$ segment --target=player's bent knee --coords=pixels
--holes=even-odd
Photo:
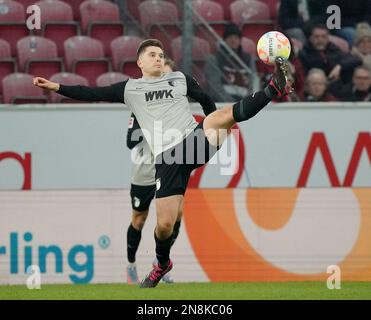
[[[157,223],[157,230],[160,234],[161,233],[171,234],[174,226],[174,223],[171,221],[161,221]]]
[[[142,230],[143,227],[148,216],[148,212],[138,212],[138,211],[133,214],[132,220],[132,224],[134,228],[138,230]]]

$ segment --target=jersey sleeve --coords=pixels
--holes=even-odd
[[[136,119],[135,115],[132,113],[130,117],[129,123],[126,140],[127,142],[127,147],[131,150],[141,142],[143,141],[143,134],[140,127],[138,122]]]
[[[70,86],[65,85],[61,85],[57,93],[72,99],[84,101],[95,102],[103,101],[112,102],[117,102],[124,103],[124,93],[126,84],[128,80],[108,86],[102,87],[90,87],[78,85]]]
[[[210,114],[216,110],[216,106],[214,102],[208,94],[203,91],[198,83],[193,77],[186,74],[185,75],[187,86],[187,96],[188,96],[196,101],[200,103],[205,114],[206,115]]]

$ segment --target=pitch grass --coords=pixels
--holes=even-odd
[[[240,282],[238,283],[194,283],[160,284],[154,289],[142,289],[136,286],[130,286],[126,284],[99,284],[77,285],[42,285],[41,290],[29,290],[26,285],[0,286],[0,300],[31,300],[35,299],[48,300],[157,300],[275,300],[337,300],[364,299],[371,300],[371,282],[341,282],[341,289],[328,290],[325,282],[267,282],[263,283],[249,282]]]

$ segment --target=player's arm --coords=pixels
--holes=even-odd
[[[190,76],[185,74],[186,81],[187,85],[187,96],[188,96],[198,102],[199,102],[206,116],[216,110],[216,106],[214,102],[209,95],[204,92],[201,88],[198,83],[194,78]]]
[[[46,79],[39,77],[35,77],[33,80],[34,85],[47,90],[54,91],[64,96],[77,100],[95,102],[103,101],[112,102],[119,102],[124,103],[124,89],[127,81],[120,82],[110,86],[100,87],[90,87],[77,85],[69,86],[63,85],[58,83],[52,82]]]
[[[141,129],[137,120],[136,119],[135,115],[132,113],[130,117],[129,125],[126,138],[127,142],[127,146],[130,150],[132,149],[141,142],[143,141],[143,135],[141,131]]]

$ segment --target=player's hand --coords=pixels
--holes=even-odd
[[[36,86],[40,87],[40,88],[54,91],[58,91],[60,86],[59,85],[58,83],[52,82],[44,78],[40,77],[35,77],[33,80],[33,84]]]

